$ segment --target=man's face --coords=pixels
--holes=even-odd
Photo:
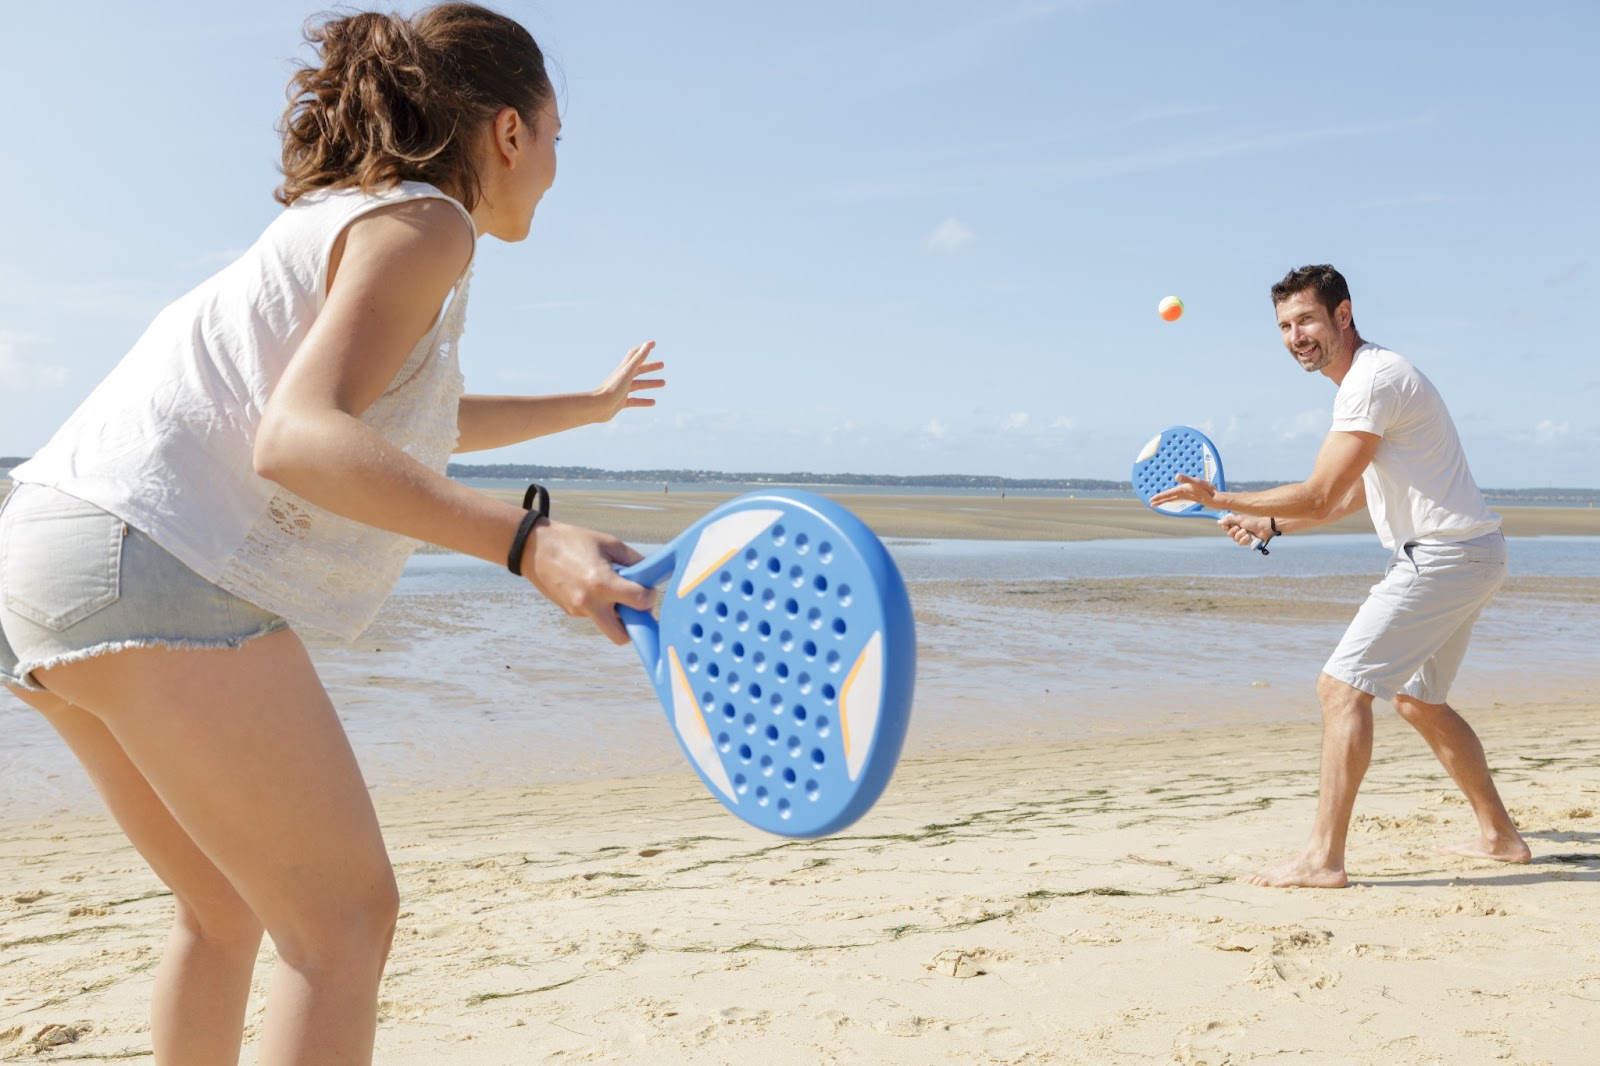
[[[1307,372],[1322,371],[1341,353],[1341,321],[1348,322],[1350,313],[1348,301],[1342,302],[1333,314],[1325,308],[1313,289],[1306,289],[1289,296],[1275,306],[1284,345]]]

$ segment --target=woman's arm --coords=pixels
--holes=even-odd
[[[318,506],[348,518],[502,564],[525,511],[454,482],[419,463],[361,421],[361,414],[387,387],[436,316],[470,256],[473,237],[454,208],[441,201],[422,199],[375,212],[353,222],[335,249],[326,304],[266,404],[254,449],[255,471]],[[616,603],[647,609],[649,592],[616,576],[612,564],[637,562],[638,554],[614,538],[549,520],[539,523],[525,550],[522,569],[539,590],[569,614],[587,616],[617,644],[628,639],[613,609]]]
[[[648,360],[656,342],[650,341],[631,349],[617,368],[598,388],[589,392],[527,397],[467,395],[459,402],[457,453],[492,449],[583,426],[608,421],[623,409],[654,406],[654,399],[634,394],[641,390],[660,388],[666,383],[661,379],[642,379],[640,375],[653,373],[663,368],[664,362]]]

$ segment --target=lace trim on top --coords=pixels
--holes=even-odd
[[[294,623],[310,625],[348,639],[358,636],[371,622],[397,582],[406,562],[421,542],[333,514],[279,487],[217,580],[217,585]],[[388,390],[362,415],[362,421],[413,458],[442,475],[458,440],[458,408],[465,384],[456,353],[464,329],[470,266],[454,292],[436,330],[420,342]]]

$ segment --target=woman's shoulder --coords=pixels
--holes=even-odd
[[[470,220],[470,214],[458,200],[432,184],[418,181],[399,181],[374,190],[367,190],[354,186],[326,187],[310,191],[300,196],[286,209],[286,213],[360,212],[413,201],[441,201],[453,206]]]

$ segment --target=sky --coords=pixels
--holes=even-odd
[[[459,460],[642,469],[1126,479],[1136,451],[1165,425],[1196,425],[1216,440],[1232,481],[1303,479],[1330,424],[1333,383],[1300,370],[1281,346],[1267,290],[1291,267],[1330,261],[1348,277],[1361,334],[1410,358],[1444,393],[1483,487],[1600,487],[1600,355],[1592,339],[1600,289],[1599,5],[1589,0],[1212,4],[1086,0],[815,0],[809,3],[504,0],[548,53],[564,114],[558,178],[521,245],[481,238],[461,352],[470,392],[556,393],[596,387],[634,343],[655,339],[669,379],[655,406],[594,426]],[[313,2],[83,2],[9,9],[0,99],[0,455],[28,455],[43,443],[164,306],[239,254],[276,215],[277,123]],[[1155,311],[1165,295],[1184,299],[1186,315],[1168,324]]]

